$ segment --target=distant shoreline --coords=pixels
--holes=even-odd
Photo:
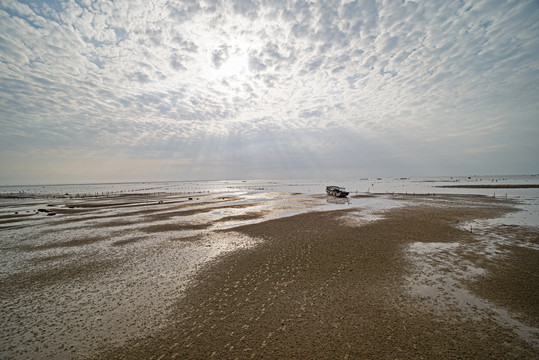
[[[442,188],[462,188],[479,189],[483,188],[504,189],[512,189],[535,188],[539,188],[539,184],[501,184],[491,185],[467,184],[465,185],[443,185],[437,186],[435,187]]]

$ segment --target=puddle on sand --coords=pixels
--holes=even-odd
[[[377,196],[361,198],[355,198],[350,201],[351,206],[358,209],[345,214],[340,218],[349,226],[361,226],[371,222],[378,221],[385,218],[384,212],[401,207],[405,205],[404,201],[397,200],[393,199],[389,196],[384,195],[382,196]]]
[[[416,242],[408,246],[407,254],[414,267],[414,273],[407,278],[411,295],[420,297],[436,308],[457,308],[467,313],[474,318],[493,318],[500,324],[511,329],[523,339],[537,347],[539,343],[539,329],[531,327],[517,320],[510,312],[472,294],[462,286],[462,281],[484,274],[485,270],[476,266],[460,257],[459,253],[467,251],[473,251],[477,254],[481,252],[477,248],[463,249],[467,245],[459,243],[428,243]],[[488,256],[494,254],[485,246],[483,255]]]

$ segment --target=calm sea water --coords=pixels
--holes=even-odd
[[[535,196],[537,191],[533,189],[496,189],[442,188],[438,186],[451,185],[491,185],[514,184],[539,185],[539,175],[514,175],[512,176],[458,176],[407,178],[318,179],[262,180],[185,181],[155,182],[80,184],[26,185],[0,186],[0,195],[15,194],[33,194],[42,196],[83,195],[93,195],[129,193],[170,193],[211,194],[235,192],[281,192],[290,193],[299,192],[309,194],[323,193],[326,185],[338,185],[346,187],[351,193],[359,192],[384,193],[388,192],[405,193],[444,193],[494,195],[497,191],[498,196],[529,196]]]

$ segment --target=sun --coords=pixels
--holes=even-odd
[[[217,71],[219,76],[225,79],[227,78],[231,78],[239,80],[247,76],[248,70],[248,58],[247,54],[239,52],[231,55],[221,66]]]
[[[227,83],[242,82],[246,81],[249,76],[249,59],[250,49],[249,44],[245,39],[237,38],[232,41],[214,45],[209,47],[210,58],[212,63],[210,75],[214,80],[221,81],[226,81]]]

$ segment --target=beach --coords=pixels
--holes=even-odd
[[[58,200],[53,208],[57,215],[40,217],[40,224],[54,218],[56,230],[79,234],[55,241],[3,243],[4,250],[21,253],[36,265],[37,271],[13,271],[2,279],[2,316],[5,323],[2,350],[4,358],[47,357],[51,358],[162,359],[251,359],[322,359],[537,358],[539,349],[539,233],[537,227],[490,221],[518,211],[513,200],[474,195],[352,194],[348,202],[329,203],[325,195],[261,194],[252,197],[239,195],[198,197],[146,195]],[[15,220],[2,216],[3,232],[11,231]],[[21,313],[33,310],[40,321],[33,323]]]
[[[185,301],[178,305],[172,316],[172,326],[148,338],[107,354],[108,358],[269,358],[323,359],[400,358],[535,358],[538,353],[538,250],[506,249],[514,256],[487,264],[481,254],[461,254],[470,264],[456,264],[461,267],[483,264],[496,270],[470,281],[469,291],[483,295],[486,303],[516,312],[521,321],[535,328],[528,333],[529,337],[521,337],[499,319],[487,305],[484,309],[474,304],[461,305],[455,289],[439,288],[440,296],[433,297],[415,293],[409,289],[421,276],[405,253],[406,247],[413,243],[474,243],[474,234],[455,227],[456,223],[474,219],[496,216],[509,209],[488,199],[449,199],[445,198],[441,207],[439,203],[413,205],[391,211],[381,220],[358,226],[346,226],[347,211],[308,213],[239,228],[233,230],[265,240],[255,248],[227,255],[201,273],[195,286],[189,290]],[[448,276],[463,269],[445,268],[440,276]],[[499,282],[506,284],[504,291],[489,284]],[[536,232],[531,240],[538,241]],[[443,281],[434,286],[443,287]],[[519,271],[506,271],[517,267]]]

